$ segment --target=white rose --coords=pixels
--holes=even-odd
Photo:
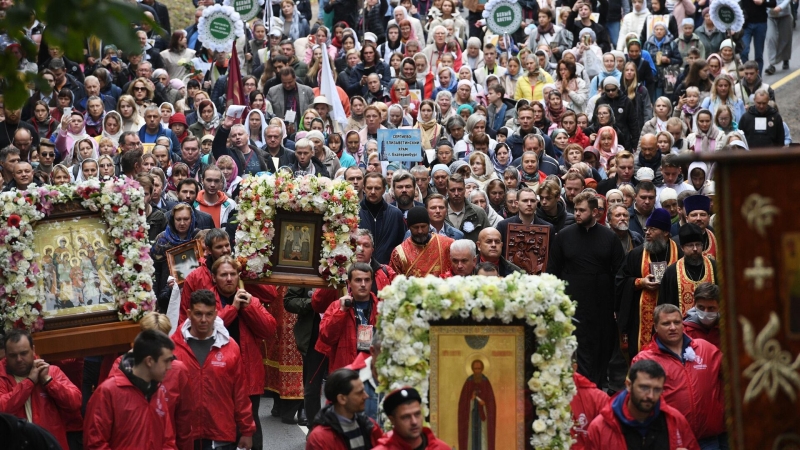
[[[533,424],[533,428],[534,432],[539,433],[546,431],[547,427],[544,421],[537,419]]]

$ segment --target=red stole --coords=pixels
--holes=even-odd
[[[697,285],[702,282],[715,283],[712,264],[709,258],[704,256],[703,258],[704,270],[704,274],[702,278],[696,281],[690,279],[685,270],[685,259],[681,258],[676,264],[678,283],[678,297],[682,315],[685,316],[688,310],[692,308],[694,304],[694,297],[693,293]]]
[[[400,269],[398,273],[402,273],[408,277],[424,277],[428,274],[438,276],[450,270],[449,249],[449,244],[453,241],[434,232],[429,242],[424,246],[415,245],[410,238],[404,240],[402,244],[397,247],[393,259],[392,263],[393,268]]]
[[[709,258],[712,258],[716,260],[717,254],[717,241],[714,234],[709,230],[705,230],[708,237],[708,247],[703,250],[703,255]]]
[[[641,351],[645,346],[651,342],[654,323],[653,313],[658,301],[659,292],[642,289],[640,297],[639,308],[639,316],[638,351]],[[645,250],[643,253],[641,269],[642,278],[645,278],[651,274],[651,270],[650,265],[651,261],[649,252]],[[669,238],[670,249],[667,266],[674,264],[678,259],[678,251],[677,244]]]

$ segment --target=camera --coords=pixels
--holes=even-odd
[[[344,300],[344,305],[345,307],[350,308],[353,306],[353,300],[351,299],[348,299]]]

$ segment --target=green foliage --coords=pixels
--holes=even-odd
[[[81,63],[84,59],[84,42],[91,36],[96,36],[106,44],[111,42],[125,52],[139,51],[140,47],[135,32],[135,25],[147,20],[153,28],[158,26],[147,19],[137,4],[122,0],[19,0],[7,13],[6,17],[0,20],[0,30],[5,30],[11,39],[21,43],[28,60],[33,62],[37,61],[37,47],[25,37],[25,26],[31,23],[31,17],[37,17],[39,21],[47,25],[42,39],[48,46],[60,48],[70,60]],[[20,107],[28,97],[28,85],[32,83],[38,88],[44,89],[48,88],[47,83],[37,75],[29,74],[23,77],[16,71],[17,63],[13,56],[6,52],[0,55],[0,76],[5,103],[12,107]]]

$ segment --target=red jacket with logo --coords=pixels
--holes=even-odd
[[[395,436],[393,432],[389,432],[382,437],[378,442],[378,445],[371,450],[414,450],[411,446],[400,438]],[[423,433],[427,439],[427,443],[426,450],[451,450],[452,447],[440,440],[435,436],[430,428],[423,427]]]
[[[684,323],[684,329],[686,334],[693,339],[702,339],[707,341],[719,349],[721,349],[721,340],[719,324],[717,324],[710,328],[704,326],[693,321],[685,320]]]
[[[237,316],[239,320],[239,339],[238,344],[240,348],[242,360],[244,381],[247,395],[261,395],[264,391],[265,370],[261,350],[263,346],[262,341],[275,339],[277,328],[276,320],[265,308],[261,300],[253,296],[248,306],[238,310],[231,305],[227,305],[223,309],[232,322]],[[221,305],[219,294],[216,287],[211,290],[215,295],[217,304]],[[274,286],[268,286],[274,291]]]
[[[171,367],[161,384],[160,389],[164,391],[167,403],[177,449],[182,450],[193,450],[194,437],[192,433],[192,421],[191,414],[194,407],[192,399],[189,375],[184,363],[173,359]],[[120,363],[125,355],[121,355],[114,363],[109,375],[110,378],[117,374],[124,374],[119,367]]]
[[[157,389],[148,402],[144,394],[138,387],[134,386],[125,374],[118,370],[110,375],[94,392],[87,406],[84,424],[84,449],[90,450],[135,449],[167,449],[175,448],[174,434],[169,414],[167,397],[164,389]]]
[[[357,354],[357,321],[355,315],[355,306],[344,311],[340,310],[340,300],[335,300],[328,307],[321,320],[319,334],[315,347],[317,351],[328,357],[330,372],[346,366],[353,362]],[[369,321],[369,325],[375,326],[377,321],[378,299],[374,294],[370,294],[372,305]]]
[[[589,426],[594,419],[599,415],[601,410],[610,402],[611,398],[593,383],[581,374],[574,372],[573,377],[576,388],[576,393],[570,404],[574,423],[571,432],[572,437],[577,441],[572,445],[571,450],[584,450]]]
[[[58,367],[51,365],[48,372],[52,380],[44,387],[40,384],[34,384],[29,378],[17,383],[12,373],[8,372],[7,361],[4,357],[0,362],[0,411],[26,419],[25,404],[30,397],[31,403],[32,421],[51,433],[59,442],[63,448],[68,448],[65,418],[80,414],[81,400],[81,391],[71,383],[64,373]]]
[[[608,402],[597,417],[592,421],[588,429],[588,434],[585,444],[586,450],[596,450],[627,449],[627,444],[619,422],[612,408],[612,403]],[[662,394],[660,406],[661,414],[665,414],[669,437],[670,450],[676,450],[682,448],[690,450],[701,450],[686,419],[675,409],[664,403]]]
[[[683,362],[670,352],[659,346],[657,337],[633,358],[632,363],[645,359],[657,361],[666,372],[666,380],[662,397],[669,405],[681,412],[689,423],[697,439],[715,436],[725,432],[724,417],[724,404],[721,363],[723,353],[716,347],[703,339],[691,339],[689,345],[695,353],[695,361],[687,361]]]
[[[234,340],[230,339],[220,320],[215,321],[216,333],[223,333],[227,341],[222,346],[215,342],[202,367],[184,338],[183,329],[188,327],[189,321],[173,333],[172,338],[176,346],[174,353],[175,357],[184,363],[188,369],[194,403],[193,421],[194,427],[193,432],[195,439],[206,439],[227,442],[236,442],[237,428],[243,436],[252,436],[257,428],[252,416],[252,405],[243,382],[244,370],[239,346]]]

